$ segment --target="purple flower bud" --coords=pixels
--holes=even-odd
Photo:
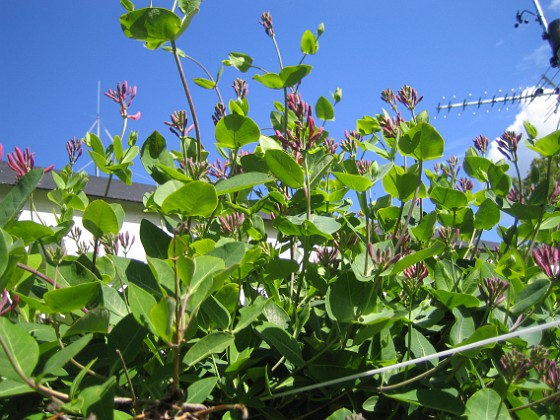
[[[495,307],[505,300],[504,292],[509,288],[510,284],[505,280],[495,277],[489,278],[484,278],[482,282],[483,283],[479,285],[479,289],[483,299],[491,308]]]
[[[535,262],[552,281],[556,281],[560,280],[560,249],[552,246],[545,244],[538,247],[533,250],[533,257]]]
[[[398,101],[411,111],[415,109],[418,104],[423,98],[423,96],[418,97],[418,94],[416,90],[408,85],[404,85],[398,92],[396,97]]]
[[[500,358],[499,363],[504,375],[509,383],[516,383],[521,381],[526,378],[531,367],[531,363],[524,354],[514,349],[510,352],[506,353]]]
[[[266,35],[267,34],[270,38],[274,37],[274,31],[272,19],[270,12],[263,12],[261,16],[260,24],[264,27]]]
[[[506,158],[512,162],[516,162],[518,159],[517,154],[518,144],[522,136],[522,134],[517,135],[514,131],[507,131],[502,134],[500,138],[496,140],[498,145],[498,149]]]
[[[473,141],[475,147],[481,154],[485,155],[488,149],[489,143],[489,138],[483,135],[478,135]]]
[[[248,84],[246,81],[240,78],[236,78],[238,79],[235,79],[233,84],[233,88],[236,94],[238,99],[243,99],[247,97],[249,91]]]

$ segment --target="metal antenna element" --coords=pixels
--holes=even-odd
[[[477,100],[472,100],[468,98],[460,102],[438,103],[436,108],[438,113],[442,111],[450,111],[454,109],[464,110],[468,107],[475,107],[480,108],[487,105],[493,107],[496,105],[512,105],[516,103],[530,102],[539,97],[551,97],[560,93],[560,89],[556,87],[553,89],[545,89],[541,86],[537,86],[531,90],[527,89],[518,93],[514,92],[510,94],[500,95],[501,91],[489,98],[482,96]]]

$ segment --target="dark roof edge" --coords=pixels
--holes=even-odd
[[[110,200],[121,200],[129,202],[142,203],[144,194],[148,192],[152,192],[157,188],[153,185],[138,183],[134,183],[127,185],[117,179],[113,179],[107,197]],[[109,178],[89,175],[89,181],[84,190],[86,194],[92,198],[104,198],[105,192]],[[14,185],[16,182],[16,177],[14,171],[10,168],[6,162],[0,162],[0,185]],[[51,175],[47,173],[42,179],[38,185],[38,189],[45,190],[54,190],[56,187]]]

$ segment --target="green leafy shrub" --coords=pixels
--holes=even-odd
[[[68,141],[69,165],[52,175],[56,188],[48,194],[56,213],[56,225],[20,219],[21,210],[30,202],[44,171],[33,168],[32,153],[17,150],[7,156],[19,179],[0,203],[0,346],[0,410],[4,418],[192,418],[359,418],[399,415],[414,418],[535,418],[558,415],[560,375],[556,313],[560,269],[558,192],[551,176],[551,163],[560,153],[560,131],[538,139],[534,129],[529,130],[531,147],[548,163],[546,174],[532,189],[507,174],[510,164],[517,168],[518,133],[505,133],[498,143],[506,159],[493,163],[486,156],[489,141],[481,135],[465,153],[462,178],[457,157],[443,161],[445,142],[420,106],[422,99],[411,86],[381,93],[390,111],[361,117],[339,145],[326,130],[343,95],[340,89],[310,105],[299,92],[313,68],[302,61],[317,52],[324,27],[302,34],[300,63],[284,66],[270,14],[264,12],[261,23],[278,56],[279,72],[263,72],[246,53],[232,53],[223,64],[243,73],[254,72],[253,81],[279,93],[269,118],[274,131],[267,134],[249,115],[247,81],[236,79],[234,99],[217,103],[214,116],[217,162],[209,164],[209,141],[202,138],[182,60],[188,58],[175,44],[198,10],[201,1],[182,0],[172,9],[153,7],[138,9],[128,0],[120,0],[127,11],[120,19],[125,36],[143,41],[149,49],[166,48],[174,57],[190,109],[172,113],[168,125],[178,140],[169,141],[156,131],[139,147],[127,124],[141,115],[128,113],[138,89],[124,81],[106,95],[118,104],[123,121],[122,132],[107,147],[94,135]],[[157,187],[143,198],[145,211],[159,216],[160,225],[142,220],[139,241],[146,255],[144,262],[126,257],[134,242],[122,229],[126,215],[122,205],[87,198],[87,174],[72,170],[84,147],[99,170],[107,174],[106,197],[114,177],[131,184],[131,166],[137,156]],[[497,229],[503,241],[494,248],[481,243],[482,232]],[[93,239],[90,245],[81,241],[73,220],[78,213]],[[193,83],[219,92],[219,77],[195,78]],[[65,255],[64,240],[77,242],[78,255]],[[515,218],[510,228],[498,225],[503,213]]]

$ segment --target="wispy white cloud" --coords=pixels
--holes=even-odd
[[[560,0],[552,0],[549,6],[551,10],[560,10]]]
[[[523,140],[526,136],[523,122],[528,121],[538,129],[538,137],[544,136],[556,130],[560,117],[560,111],[555,114],[556,100],[556,95],[551,96],[544,96],[536,98],[531,101],[523,101],[520,105],[520,110],[516,115],[513,123],[505,129],[508,131],[514,131],[517,133],[523,133]],[[519,145],[518,150],[519,163],[520,171],[523,177],[527,173],[531,162],[538,155],[530,150],[521,141]],[[495,139],[491,144],[488,154],[489,158],[495,161],[502,160],[503,156],[499,151]],[[535,87],[525,89],[524,93],[534,92]],[[560,0],[556,1],[560,4]]]
[[[522,58],[522,60],[517,66],[517,70],[525,70],[535,68],[546,68],[550,64],[551,52],[550,46],[546,43],[544,43],[536,49],[531,53]],[[560,4],[560,0],[554,0],[556,1]]]

